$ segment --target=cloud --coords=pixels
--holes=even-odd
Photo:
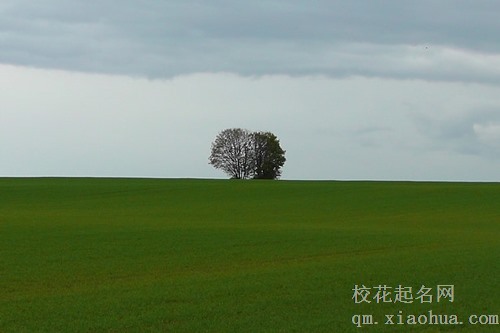
[[[362,76],[474,82],[500,84],[500,50],[496,33],[500,28],[500,23],[495,14],[500,8],[500,4],[490,0],[467,1],[443,0],[438,3],[428,0],[418,1],[334,1],[318,0],[308,4],[302,1],[264,0],[248,2],[215,0],[211,1],[119,1],[47,0],[42,3],[24,0],[5,0],[0,8],[0,62],[29,66],[156,78],[164,78],[199,72],[231,72],[247,76],[277,74],[297,76],[320,75],[339,77],[358,75]]]
[[[151,80],[119,76],[88,74],[0,65],[0,149],[2,156],[0,163],[0,175],[11,176],[18,175],[184,177],[224,177],[208,164],[210,144],[218,132],[226,128],[237,127],[274,132],[288,154],[283,179],[385,179],[440,180],[498,180],[499,154],[495,143],[500,117],[500,87],[475,84],[353,77],[349,78],[276,76],[244,77],[232,74],[198,74],[186,75],[167,80]]]
[[[477,138],[480,143],[497,151],[497,153],[500,152],[500,122],[495,123],[477,124],[473,124],[473,130]]]
[[[466,155],[478,155],[492,159],[499,159],[500,154],[500,103],[494,107],[487,109],[478,109],[476,108],[467,110],[459,109],[452,113],[448,113],[444,112],[433,115],[420,115],[416,121],[417,126],[420,132],[423,136],[428,138],[428,147],[433,150],[444,151],[454,151]]]

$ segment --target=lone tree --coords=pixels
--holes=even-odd
[[[212,144],[211,154],[209,158],[209,163],[228,174],[231,178],[238,179],[246,179],[250,178],[261,179],[277,179],[281,174],[281,168],[286,160],[284,156],[285,152],[279,145],[279,141],[273,133],[267,132],[251,132],[247,130],[238,128],[234,128],[224,130],[218,134],[215,140]]]

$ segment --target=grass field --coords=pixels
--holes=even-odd
[[[123,179],[74,179],[62,178],[16,179],[0,178],[0,332],[436,332],[447,331],[470,332],[500,332],[500,325],[470,325],[469,314],[500,314],[500,184],[475,183],[346,182]],[[378,285],[414,287],[413,297],[422,285],[434,288],[441,284],[455,286],[453,304],[447,299],[430,303],[378,303],[372,298]],[[398,314],[401,309],[401,316],[424,314],[431,310],[435,314],[457,314],[463,325],[385,325],[385,314]],[[371,303],[354,304],[352,288],[357,284],[372,288]],[[371,314],[379,324],[358,328],[352,322],[361,314]]]

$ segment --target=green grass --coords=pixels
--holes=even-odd
[[[466,320],[470,314],[500,314],[500,184],[474,183],[259,181],[126,179],[70,179],[64,178],[16,179],[0,178],[0,332],[433,332],[448,331],[471,332],[499,332],[500,325],[469,325]],[[371,287],[385,284],[389,286],[435,287],[439,284],[455,284],[455,302],[403,304],[354,304],[352,290],[355,284]],[[434,313],[459,315],[464,325],[384,325],[384,314],[420,314],[432,309]],[[358,328],[351,323],[354,314],[373,314],[379,325]]]

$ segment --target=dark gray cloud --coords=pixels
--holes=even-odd
[[[500,2],[489,0],[466,1],[446,0],[437,2],[428,0],[416,1],[315,1],[307,2],[295,0],[237,1],[218,0],[210,1],[183,1],[49,0],[41,2],[22,0],[9,0],[0,4],[0,62],[38,67],[154,77],[166,77],[197,72],[232,72],[245,75],[263,75],[267,74],[348,76],[354,75],[500,83],[499,72],[500,56],[500,44],[496,35],[500,28]]]

